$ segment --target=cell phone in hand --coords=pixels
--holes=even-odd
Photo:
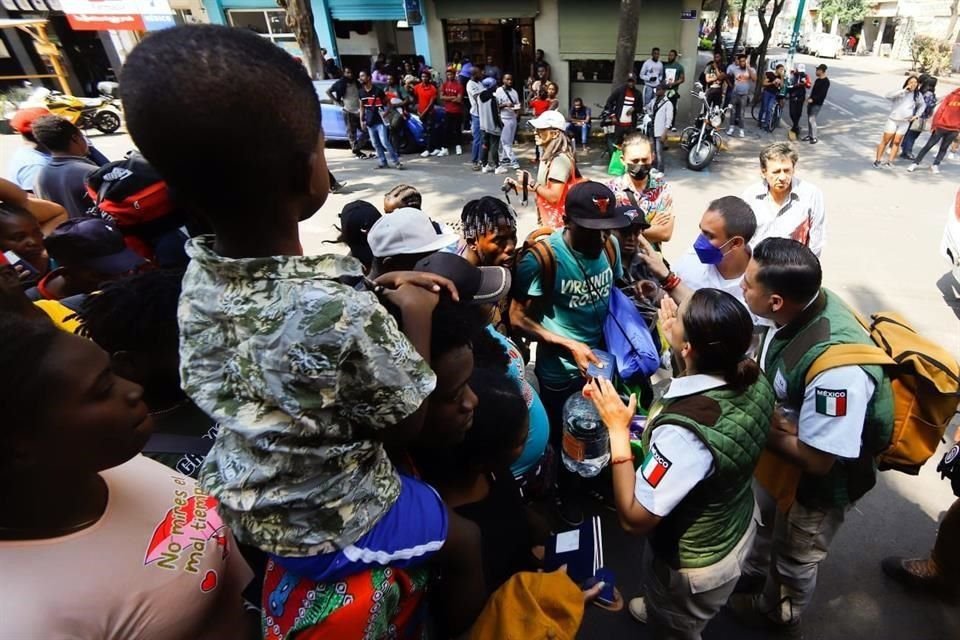
[[[3,255],[8,264],[12,266],[17,272],[25,271],[29,273],[33,276],[37,276],[39,272],[29,263],[18,255],[18,254],[11,250],[3,253]],[[20,270],[16,268],[20,266]]]

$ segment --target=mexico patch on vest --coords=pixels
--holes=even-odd
[[[831,417],[840,417],[846,415],[847,403],[847,390],[840,390],[824,389],[817,387],[815,390],[816,412],[823,415]]]
[[[662,455],[656,445],[652,445],[651,449],[646,456],[641,467],[641,474],[651,487],[656,488],[669,469],[672,463],[666,457]]]

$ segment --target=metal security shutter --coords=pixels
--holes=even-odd
[[[327,0],[326,4],[332,19],[347,21],[374,20],[405,20],[403,0]]]
[[[469,19],[474,20],[508,18],[531,18],[536,16],[538,12],[538,0],[484,0],[480,2],[468,2],[464,0],[435,0],[435,6],[436,14],[439,19]]]

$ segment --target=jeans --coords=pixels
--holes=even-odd
[[[386,166],[387,162],[386,154],[389,154],[390,158],[394,164],[399,164],[400,160],[390,141],[387,126],[381,123],[374,125],[368,125],[367,129],[377,155],[380,166]]]
[[[517,158],[513,148],[518,122],[516,118],[503,118],[503,126],[500,139],[501,163],[506,164],[517,163]]]
[[[362,132],[360,125],[360,118],[359,114],[343,111],[344,118],[346,126],[348,140],[350,144],[352,152],[356,155],[360,155],[361,152]]]
[[[734,117],[733,124],[741,129],[744,127],[744,114],[747,108],[747,103],[749,99],[749,94],[734,94],[732,97],[734,108]]]
[[[915,144],[922,132],[919,130],[915,130],[911,128],[905,134],[901,143],[901,148],[900,157],[907,158],[912,155]]]
[[[654,98],[656,94],[656,88],[645,84],[643,88],[643,95],[644,101],[643,106],[649,104]],[[642,111],[642,105],[641,108]]]
[[[764,128],[769,128],[771,119],[773,114],[773,108],[776,102],[776,94],[768,91],[763,91],[762,93],[760,125]]]
[[[578,140],[584,146],[588,144],[589,137],[591,129],[590,123],[582,125],[572,124],[568,125],[568,134]]]
[[[914,163],[919,165],[922,161],[925,155],[932,149],[935,144],[940,143],[940,147],[933,163],[934,166],[939,165],[945,156],[951,144],[960,136],[960,132],[941,129],[935,129],[931,134],[927,142],[921,150],[917,154]]]
[[[483,137],[483,144],[481,156],[485,162],[485,164],[491,168],[496,168],[499,163],[499,157],[500,135],[496,133],[484,132]]]
[[[481,153],[483,145],[483,132],[480,126],[480,120],[479,116],[471,115],[472,149],[472,160],[474,164],[479,164],[481,159]]]
[[[657,170],[662,172],[664,168],[664,148],[663,137],[654,137],[655,149],[655,155],[654,166]]]
[[[444,120],[444,139],[443,146],[449,148],[450,153],[454,153],[454,148],[462,142],[462,116],[458,113],[446,113]]]
[[[790,100],[789,105],[789,111],[792,124],[791,131],[798,135],[800,131],[799,124],[803,109],[804,102],[801,100]]]
[[[808,134],[812,139],[816,140],[818,136],[817,123],[817,117],[823,105],[808,104],[807,111]]]
[[[439,148],[438,140],[438,136],[436,133],[436,121],[432,110],[424,115],[420,118],[424,128],[424,145],[426,150],[433,151]]]

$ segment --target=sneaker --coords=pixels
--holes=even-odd
[[[449,155],[449,153],[448,149],[444,148],[438,151],[440,152],[437,155],[437,157],[445,157]]]
[[[877,161],[874,161],[873,166],[875,168],[880,168],[881,164],[879,160],[875,160]],[[908,169],[908,171],[912,170],[913,169]]]
[[[674,126],[671,126],[670,129],[672,132],[676,132],[677,130],[678,129]]]
[[[740,128],[739,131],[739,137],[741,138],[745,138],[745,132],[743,128]]]
[[[628,607],[630,615],[638,622],[642,624],[646,624],[648,619],[647,610],[644,597],[636,597],[629,601]]]
[[[456,150],[455,148],[456,154],[457,155],[462,155],[462,146],[460,145],[456,145]]]
[[[508,173],[508,168],[505,166],[499,166],[494,170],[494,174],[500,175]]]
[[[375,168],[376,169],[378,170],[387,168],[387,165],[385,164],[377,164]]]
[[[330,185],[330,192],[335,193],[342,191],[347,184],[345,180],[344,182],[335,182]]]
[[[881,569],[888,577],[898,582],[909,590],[938,595],[946,599],[953,599],[957,594],[957,588],[939,574],[935,565],[931,560],[924,558],[887,557],[881,561]]]
[[[809,140],[810,144],[816,144],[818,143],[818,139],[816,138],[812,138]]]
[[[953,152],[949,152],[946,156],[946,159],[951,161],[955,161],[959,158],[957,154]]]
[[[920,166],[916,163],[912,163],[907,169],[908,172],[913,172]],[[875,163],[876,167],[877,163]]]
[[[428,150],[424,150],[420,155],[421,158],[426,158],[431,156],[431,154]]]
[[[734,132],[734,128],[735,127],[731,126],[727,128],[726,134],[729,136],[733,136]]]
[[[515,170],[519,170],[520,168],[520,164],[517,162],[513,162],[510,166],[511,169]]]
[[[376,156],[376,154],[370,153],[361,153],[359,157],[364,160],[374,159]]]
[[[884,162],[882,166],[886,169],[892,169],[893,166],[891,162],[887,161],[888,162]]]
[[[477,171],[481,171],[482,167],[479,163],[474,163],[472,166],[472,170],[476,172]]]
[[[931,172],[935,174],[939,174],[940,173],[940,169],[938,165],[932,165],[931,168]]]
[[[799,134],[796,132],[792,130],[788,131],[788,136],[789,140],[794,141],[798,140]]]
[[[403,170],[406,168],[399,162],[398,162],[393,165],[393,167],[394,169],[399,170]]]
[[[436,149],[429,155],[436,157],[438,157],[442,155],[444,150],[442,149]]]
[[[492,173],[494,170],[491,166],[487,165],[483,165],[481,171],[482,169],[482,173]]]
[[[789,623],[776,621],[770,614],[775,610],[767,607],[764,597],[759,594],[733,594],[726,605],[734,614],[737,619],[746,626],[766,630],[769,636],[780,638],[788,638],[792,640],[802,640],[802,632],[799,618]],[[777,607],[786,602],[781,601]]]

